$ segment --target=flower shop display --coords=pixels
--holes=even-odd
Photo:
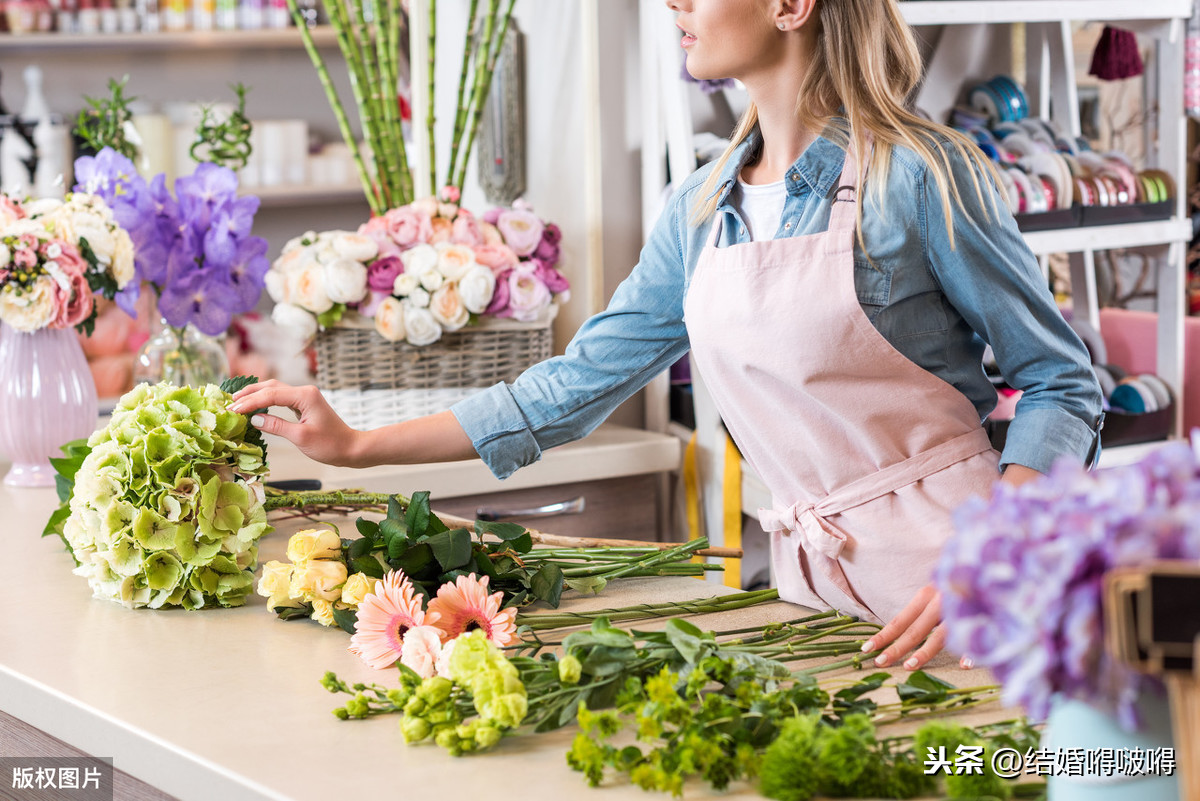
[[[1114,569],[1163,559],[1197,561],[1200,553],[1200,436],[1191,445],[1174,441],[1154,451],[1139,464],[1091,472],[1062,462],[1046,477],[1019,487],[999,484],[990,500],[972,499],[956,513],[957,534],[948,544],[935,574],[942,596],[948,647],[991,669],[1003,684],[1006,703],[1022,705],[1036,721],[1048,719],[1059,745],[1068,744],[1073,734],[1056,730],[1055,719],[1061,709],[1069,717],[1075,704],[1086,704],[1108,718],[1112,729],[1161,728],[1163,737],[1169,737],[1169,720],[1145,712],[1145,705],[1164,693],[1158,680],[1138,673],[1104,649],[1105,627],[1101,613],[1104,574]],[[1135,792],[1155,792],[1140,781]]]
[[[141,384],[121,398],[110,423],[83,442],[70,443],[63,459],[54,460],[62,478],[58,491],[63,504],[47,524],[45,534],[58,534],[77,564],[76,573],[87,578],[95,596],[119,602],[131,608],[177,606],[187,609],[240,606],[252,589],[258,539],[272,530],[266,518],[262,477],[267,471],[261,432],[249,425],[247,416],[228,411],[231,394],[213,385],[196,388],[163,384]]]
[[[47,199],[24,202],[0,195],[0,320],[5,325],[0,345],[0,447],[14,463],[5,478],[7,485],[48,486],[55,482],[49,460],[64,442],[91,434],[96,425],[98,408],[95,388],[74,329],[87,334],[95,323],[95,296],[111,298],[128,285],[134,274],[133,250],[130,237],[101,196],[75,191],[62,200]]]
[[[129,229],[136,253],[136,276],[115,299],[130,315],[144,283],[155,292],[160,325],[138,355],[135,378],[141,381],[199,385],[219,382],[229,375],[224,345],[220,341],[235,315],[255,309],[270,262],[266,259],[267,241],[250,233],[260,201],[255,197],[238,197],[236,175],[230,168],[211,163],[200,163],[192,174],[175,180],[173,195],[162,173],[147,183],[127,158],[106,147],[93,157],[84,157],[76,161],[75,172],[78,183],[108,200],[117,219]]]

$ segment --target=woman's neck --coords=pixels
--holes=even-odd
[[[805,71],[797,66],[811,63],[811,49],[815,44],[811,36],[797,35],[788,39],[786,54],[769,66],[741,79],[758,111],[758,122],[762,143],[759,157],[741,170],[741,180],[750,184],[765,184],[782,180],[790,167],[819,135],[819,131],[809,131],[801,126],[796,113]]]

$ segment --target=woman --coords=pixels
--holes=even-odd
[[[928,582],[941,545],[951,533],[950,511],[972,493],[988,493],[997,479],[1018,483],[1039,475],[1059,456],[1090,461],[1097,449],[1101,396],[1084,348],[1054,306],[1036,263],[998,194],[991,169],[968,139],[908,112],[904,102],[920,77],[920,54],[894,0],[667,0],[677,16],[690,74],[698,78],[739,78],[752,101],[724,156],[684,180],[649,238],[636,268],[617,290],[608,309],[583,325],[564,355],[533,367],[510,386],[498,385],[439,414],[367,432],[350,431],[313,389],[268,382],[238,392],[234,409],[288,406],[300,416],[295,424],[264,414],[254,424],[291,440],[316,460],[349,465],[420,462],[481,457],[500,478],[539,458],[542,450],[582,436],[689,349],[732,436],[774,495],[774,507],[759,514],[772,539],[772,562],[782,598],[809,606],[832,607],[888,623],[865,649],[886,648],[876,663],[917,669],[941,649],[940,599]],[[1008,383],[1024,391],[1002,455],[992,450],[980,424],[997,399],[980,366],[988,342]]]

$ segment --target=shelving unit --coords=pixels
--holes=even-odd
[[[276,208],[295,207],[326,204],[360,203],[366,208],[366,202],[361,185],[356,184],[342,186],[320,185],[285,185],[266,187],[250,187],[242,190],[242,195],[252,195],[260,198],[262,208]]]
[[[63,50],[86,49],[96,50],[115,49],[145,52],[175,50],[240,50],[244,48],[267,49],[298,49],[303,46],[300,32],[294,28],[285,29],[177,31],[76,35],[59,33],[0,34],[0,53],[19,52],[23,51],[45,53]],[[313,40],[319,47],[335,47],[337,43],[333,30],[328,26],[319,26],[312,29]]]
[[[1193,10],[1191,0],[911,0],[899,3],[906,20],[914,26],[943,28],[923,35],[938,37],[917,104],[935,119],[944,119],[960,95],[962,84],[1011,70],[1008,24],[1025,23],[1027,92],[1034,115],[1050,119],[1063,131],[1078,137],[1080,128],[1071,43],[1072,20],[1116,22],[1156,41],[1147,107],[1158,109],[1147,135],[1149,164],[1171,172],[1179,188],[1173,217],[1168,220],[1030,232],[1024,238],[1039,258],[1052,253],[1071,253],[1075,312],[1100,327],[1093,250],[1167,248],[1167,256],[1157,275],[1158,325],[1157,373],[1174,389],[1176,400],[1175,432],[1181,428],[1182,415],[1185,249],[1193,233],[1185,207],[1186,135],[1182,88],[1184,23]],[[677,44],[669,17],[642,2],[642,54],[651,78],[644,82],[644,138],[646,153],[666,151],[667,160],[643,157],[644,216],[651,221],[658,211],[651,202],[665,182],[667,162],[672,176],[684,175],[695,168],[691,128],[687,97],[678,84]],[[699,376],[693,372],[698,457],[705,531],[712,542],[723,541],[720,477],[724,446],[720,420]],[[771,503],[768,490],[743,460],[741,496],[743,510],[750,514]],[[1105,466],[1135,459],[1144,454],[1146,445],[1104,450]],[[651,420],[666,393],[665,381],[647,397],[647,418]],[[673,434],[685,438],[691,433],[671,425]]]

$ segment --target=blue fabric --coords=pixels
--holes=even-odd
[[[975,406],[982,422],[995,406],[997,394],[982,370],[982,353],[989,342],[1006,381],[1024,392],[1008,431],[1000,466],[1016,463],[1045,472],[1060,455],[1084,461],[1097,455],[1102,398],[1086,349],[1058,311],[1037,263],[998,193],[987,187],[983,204],[973,187],[990,184],[950,148],[945,148],[964,206],[951,205],[954,248],[950,245],[942,203],[933,175],[913,150],[894,148],[880,206],[870,182],[865,192],[862,231],[869,259],[856,244],[855,285],[862,308],[880,333],[907,358],[960,390]],[[722,218],[721,246],[750,241],[729,195],[738,174],[759,143],[755,134],[739,147],[720,175],[717,215],[700,225],[690,225],[691,212],[712,164],[685,179],[655,226],[631,275],[618,287],[608,308],[581,326],[565,353],[531,368],[510,385],[499,384],[451,408],[484,461],[501,478],[540,458],[542,450],[586,436],[623,402],[688,351],[683,305],[686,289],[713,222]],[[821,136],[803,153],[784,177],[788,194],[776,239],[827,231],[832,201],[846,154],[835,142]]]

